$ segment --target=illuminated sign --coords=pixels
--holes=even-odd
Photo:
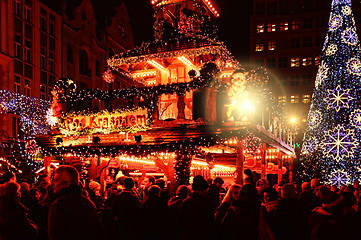
[[[106,111],[100,112],[96,114],[90,115],[83,114],[63,116],[61,123],[60,129],[63,135],[72,135],[89,134],[103,132],[101,133],[120,132],[130,132],[134,133],[139,131],[143,131],[147,129],[149,125],[148,110],[146,109],[139,108],[135,110],[118,111],[110,112]]]

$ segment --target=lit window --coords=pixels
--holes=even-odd
[[[276,42],[274,41],[269,41],[268,44],[268,50],[272,51],[276,49]]]
[[[309,103],[310,103],[310,95],[308,94],[307,94],[303,95],[303,97],[302,102],[306,104]]]
[[[298,57],[296,58],[291,58],[291,67],[299,67],[300,66],[299,63],[299,58]]]
[[[257,30],[256,28],[257,33],[263,33],[264,31],[264,26],[262,23],[261,25],[257,25]]]
[[[256,44],[256,48],[255,51],[264,51],[264,44]]]
[[[279,96],[278,99],[278,103],[284,105],[286,104],[286,96]]]
[[[320,57],[318,56],[316,56],[315,59],[315,65],[318,66],[319,65],[319,61]]]
[[[311,66],[312,64],[312,57],[304,57],[302,60],[302,66]]]
[[[291,98],[291,104],[298,103],[299,103],[299,96],[297,95],[292,95]]]
[[[292,20],[291,26],[292,30],[298,30],[299,28],[300,22],[298,20],[294,20],[293,22]]]
[[[287,21],[284,21],[280,23],[280,31],[285,31],[289,30],[289,25]]]
[[[274,23],[268,23],[267,26],[267,32],[275,32],[276,30],[276,24]]]

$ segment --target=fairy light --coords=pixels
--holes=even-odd
[[[149,77],[156,76],[156,71],[143,71],[141,72],[136,72],[132,74],[132,77],[135,78],[144,78]]]
[[[197,73],[198,74],[199,74],[199,70],[198,69],[188,58],[184,56],[180,56],[179,58],[178,56],[178,59],[190,68],[195,70]]]
[[[168,75],[169,75],[169,73],[164,66],[163,66],[159,63],[154,60],[149,60],[148,63],[155,67],[159,70]]]

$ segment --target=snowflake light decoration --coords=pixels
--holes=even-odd
[[[329,46],[326,51],[326,55],[329,56],[334,55],[337,51],[338,49],[336,44],[333,44]]]
[[[343,21],[341,16],[337,15],[335,16],[333,16],[330,21],[329,27],[330,31],[333,31],[337,29],[342,25]]]
[[[345,129],[343,126],[339,125],[333,129],[329,130],[325,135],[325,137],[322,143],[323,151],[324,155],[329,158],[333,158],[334,160],[339,161],[343,158],[349,158],[353,156],[354,150],[358,145],[358,142],[354,135],[354,129]]]
[[[328,76],[328,72],[329,68],[328,67],[324,61],[321,62],[321,63],[318,71],[316,77],[315,85],[316,89],[322,84],[323,80],[327,78]]]
[[[339,85],[333,90],[326,90],[328,91],[328,95],[324,100],[327,104],[327,109],[329,109],[334,108],[336,111],[337,113],[340,109],[341,108],[349,108],[349,104],[348,106],[349,101],[353,100],[354,98],[350,96],[349,91],[351,90],[349,89],[342,89],[340,85]]]
[[[351,8],[348,6],[344,6],[341,11],[342,11],[342,12],[345,16],[349,16],[352,12]]]
[[[315,127],[318,126],[322,119],[322,115],[320,111],[316,110],[317,111],[310,112],[309,116],[308,117],[309,126],[311,127]]]
[[[351,125],[355,127],[356,128],[361,128],[361,110],[359,109],[355,110],[350,114],[350,121]]]
[[[336,185],[336,183],[339,189],[342,185],[346,185],[350,183],[350,181],[348,175],[345,171],[341,170],[334,170],[330,175],[329,180],[331,185]]]
[[[361,74],[361,63],[359,59],[355,58],[351,58],[347,63],[347,67],[350,73],[356,75],[360,76]]]
[[[317,150],[319,143],[319,141],[314,137],[309,137],[305,139],[302,146],[302,151],[301,149],[302,154],[306,155],[311,153]]]
[[[342,38],[343,42],[345,42],[347,44],[354,46],[357,44],[358,40],[356,32],[353,28],[348,28],[342,32]]]

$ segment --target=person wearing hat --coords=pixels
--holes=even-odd
[[[94,203],[98,210],[98,211],[103,210],[104,207],[103,200],[104,202],[103,198],[100,193],[101,185],[97,182],[93,180],[92,179],[89,183],[89,188],[88,193],[90,200]]]
[[[215,220],[212,212],[207,203],[207,192],[209,186],[207,181],[200,175],[198,175],[193,178],[192,191],[191,195],[182,202],[179,207],[179,224],[181,235],[181,239],[193,240],[204,239],[215,239]]]

